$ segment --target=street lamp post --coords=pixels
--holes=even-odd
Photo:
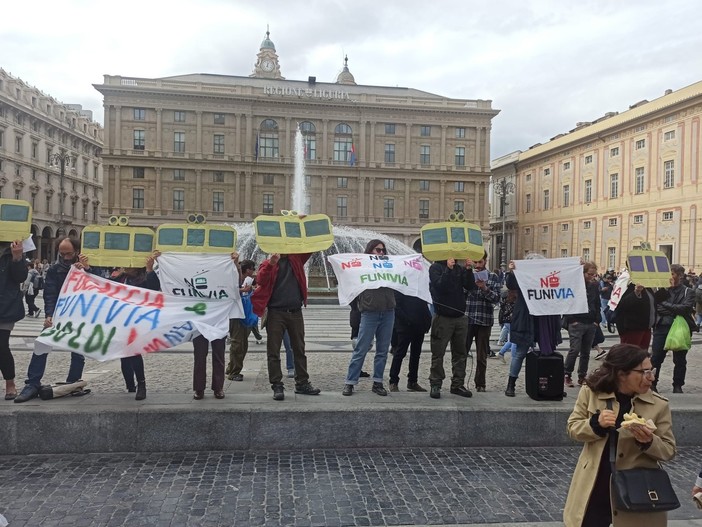
[[[64,218],[64,204],[65,198],[64,187],[65,165],[70,162],[73,156],[68,151],[64,150],[60,152],[51,154],[49,157],[50,164],[55,165],[53,166],[59,165],[60,171],[59,210],[60,222],[63,222]]]
[[[498,182],[494,184],[494,191],[500,200],[500,211],[502,218],[502,240],[500,252],[500,262],[501,266],[506,266],[506,206],[508,205],[507,196],[515,192],[515,186],[513,182],[508,182],[505,178],[501,178]]]

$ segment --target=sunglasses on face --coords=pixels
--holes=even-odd
[[[386,248],[382,247],[383,248],[377,247],[375,249],[374,247],[374,252],[379,253],[383,253],[384,255],[387,251],[386,250]]]

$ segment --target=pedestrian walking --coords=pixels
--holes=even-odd
[[[614,434],[616,470],[638,468],[659,468],[659,462],[671,460],[676,452],[670,409],[667,400],[650,390],[655,372],[648,352],[632,344],[619,344],[612,347],[599,368],[587,376],[567,423],[567,432],[570,438],[584,445],[575,469],[564,508],[564,522],[566,527],[605,527],[613,523],[614,527],[629,526],[659,527],[667,525],[667,512],[654,512],[638,513],[615,509],[611,496],[610,434]],[[620,428],[625,413],[633,413],[646,420],[650,419],[657,429],[653,430],[644,425],[635,425],[625,431]]]

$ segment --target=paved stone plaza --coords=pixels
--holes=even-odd
[[[176,452],[0,456],[0,510],[12,527],[145,525],[162,526],[288,525],[294,526],[459,525],[560,525],[563,504],[579,447],[402,448],[295,450],[295,443],[280,451],[225,451]],[[138,404],[124,389],[118,362],[86,362],[85,377],[94,393],[69,403],[85,407],[103,399],[123,413],[142,404],[172,398],[202,405],[203,411],[234,409],[253,399],[277,410],[293,396],[293,380],[286,380],[287,398],[283,404],[272,401],[265,364],[265,345],[255,345],[252,336],[243,382],[226,382],[226,399],[216,402],[208,391],[204,402],[191,401],[192,354],[188,346],[146,357],[149,398]],[[359,393],[350,399],[339,396],[350,354],[348,308],[315,304],[305,311],[311,381],[324,390],[314,403],[328,400],[343,405],[399,402],[403,405],[429,402],[428,394],[403,393],[381,398],[370,393],[370,382],[362,381]],[[702,458],[702,446],[680,447],[678,457],[667,466],[684,506],[670,515],[675,526],[702,525],[702,515],[687,498]],[[518,398],[508,399],[502,394],[508,367],[495,359],[488,362],[488,392],[466,400],[446,394],[458,404],[510,407],[530,404],[520,381]],[[17,325],[12,340],[20,385],[26,371],[33,340],[40,330],[42,319],[26,319]],[[702,391],[699,335],[695,335],[685,394],[671,397],[675,417],[676,405],[694,404]],[[56,352],[50,358],[46,381],[62,380],[68,367],[68,353]],[[2,401],[6,409],[26,415],[37,410],[58,409],[62,402],[35,401],[19,405]],[[665,362],[661,386],[663,394],[670,394],[671,360]],[[428,341],[420,372],[420,381],[428,385]],[[192,429],[192,441],[196,446],[204,431]],[[288,408],[295,413],[309,400],[304,398]],[[576,387],[562,405],[573,406]],[[618,341],[615,336],[608,336],[605,348]],[[372,352],[365,369],[372,370]],[[286,437],[286,426],[281,423],[280,434]]]
[[[11,527],[116,526],[292,526],[307,527],[516,523],[526,526],[544,522],[559,522],[578,449],[571,447],[525,449],[414,449],[359,451],[318,451],[251,453],[214,452],[155,454],[108,454],[14,457],[0,457],[0,512],[8,518]],[[683,448],[676,460],[666,465],[684,506],[670,514],[670,518],[681,520],[702,517],[687,497],[702,455],[702,448]],[[702,520],[679,525],[702,525]]]

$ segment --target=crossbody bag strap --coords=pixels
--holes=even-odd
[[[616,433],[614,429],[609,430],[609,458],[611,469],[612,474],[616,474],[616,450],[617,446]],[[607,410],[613,410],[612,400],[608,399],[606,402]]]

